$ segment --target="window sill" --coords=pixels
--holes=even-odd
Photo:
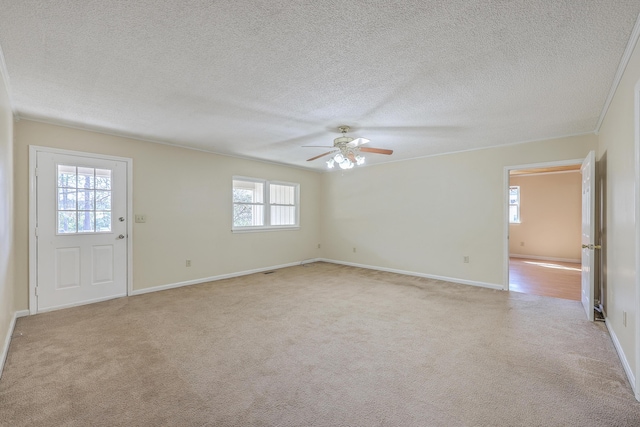
[[[301,226],[292,226],[288,227],[256,227],[236,228],[232,228],[231,233],[249,233],[262,232],[285,231],[292,231],[299,230]]]

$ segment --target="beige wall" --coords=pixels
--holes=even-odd
[[[603,248],[606,261],[606,289],[605,308],[609,325],[615,334],[635,375],[640,374],[636,370],[636,316],[638,316],[636,302],[636,281],[635,210],[639,208],[634,192],[635,173],[634,130],[634,115],[640,114],[634,107],[634,87],[640,79],[640,48],[636,45],[635,50],[627,67],[600,130],[598,149],[598,157],[606,170],[605,228],[606,232]],[[623,312],[627,312],[627,325],[623,326]]]
[[[323,199],[322,232],[325,258],[343,261],[502,286],[504,282],[505,223],[506,217],[504,167],[509,166],[584,158],[596,145],[596,135],[581,136],[424,158],[401,162],[353,169],[347,173],[335,172],[323,174]],[[470,256],[469,264],[463,263],[463,256]]]
[[[15,159],[17,216],[16,221],[16,290],[20,309],[28,308],[28,146],[35,145],[133,158],[133,203],[134,213],[147,215],[147,222],[133,225],[133,286],[135,290],[302,261],[318,257],[319,229],[319,196],[320,174],[299,169],[223,156],[148,142],[23,120],[15,126]],[[301,183],[301,230],[231,234],[231,183],[233,175],[238,175]],[[185,259],[192,259],[192,268],[185,267]]]
[[[13,240],[14,228],[13,151],[13,116],[4,79],[0,70],[0,372],[2,368],[2,356],[6,350],[5,343],[10,332],[11,322],[15,313],[14,295],[13,291],[14,281],[14,270],[13,259],[14,253]]]
[[[516,176],[510,177],[510,185],[520,186],[521,204],[520,211],[521,223],[509,225],[509,250],[511,255],[530,256],[580,261],[581,255],[581,202],[582,188],[580,171],[572,172]]]

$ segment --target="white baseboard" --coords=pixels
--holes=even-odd
[[[525,255],[509,253],[509,257],[514,258],[521,258],[538,260],[549,261],[559,262],[576,263],[581,263],[581,259],[571,259],[565,258],[549,257],[543,256]]]
[[[131,296],[138,295],[171,289],[198,284],[232,278],[247,275],[284,268],[295,266],[298,266],[318,261],[318,259],[308,259],[306,260],[273,266],[242,271],[238,272],[203,278],[163,285],[146,288],[134,290],[128,294]]]
[[[316,258],[314,259],[307,259],[302,261],[261,268],[203,278],[152,287],[134,290],[128,295],[132,296],[182,287],[247,275],[289,267],[303,265],[315,262],[325,262],[350,266],[412,276],[421,277],[438,280],[499,290],[505,290],[502,285],[441,276],[427,274],[409,271],[340,261],[322,258]]]
[[[38,308],[36,315],[37,314],[42,313],[75,307],[97,303],[127,296],[125,292],[124,294],[119,294],[88,300],[55,306],[44,308]]]
[[[629,363],[618,339],[613,329],[610,324],[609,320],[605,317],[605,324],[608,330],[617,353],[622,364],[627,377],[636,398],[638,397],[636,386],[635,377],[632,371]]]
[[[503,286],[496,284],[469,280],[435,275],[403,270],[368,265],[348,262],[321,258],[316,260],[319,261],[356,267],[367,269],[389,272],[393,273],[426,278],[461,284],[481,287],[499,290],[505,290]]]
[[[16,311],[12,317],[8,330],[8,332],[5,338],[3,345],[2,352],[0,355],[0,378],[1,378],[3,370],[6,360],[12,336],[13,335],[17,318],[22,317],[29,315],[29,310],[19,310],[21,311]]]

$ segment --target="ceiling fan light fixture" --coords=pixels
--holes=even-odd
[[[341,137],[335,138],[333,147],[326,147],[334,150],[312,157],[306,161],[312,161],[331,154],[331,158],[327,162],[327,168],[332,169],[337,165],[343,170],[352,168],[355,166],[360,166],[365,164],[365,158],[360,152],[383,154],[389,155],[393,153],[393,150],[384,149],[369,147],[361,147],[371,141],[365,138],[353,138],[345,135],[351,129],[347,126],[340,126],[339,129],[342,135]],[[305,146],[308,147],[325,147],[323,146]]]
[[[353,168],[354,166],[354,164],[350,159],[346,158],[343,157],[343,161],[338,163],[339,167],[344,170]]]

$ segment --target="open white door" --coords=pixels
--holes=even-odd
[[[591,151],[583,162],[581,169],[582,179],[582,271],[581,300],[589,321],[594,321],[594,274],[595,254],[594,255],[595,226],[595,152]]]

